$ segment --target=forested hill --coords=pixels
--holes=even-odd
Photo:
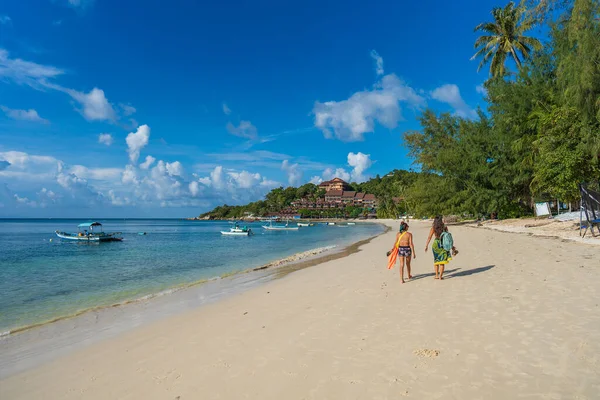
[[[276,188],[272,190],[261,200],[240,206],[221,205],[211,211],[200,215],[200,219],[208,217],[215,219],[240,218],[249,214],[256,216],[264,216],[270,213],[279,212],[289,207],[293,201],[305,198],[315,200],[324,196],[325,191],[312,183],[308,183],[299,187]],[[405,209],[396,209],[393,201],[393,197],[401,197],[417,178],[419,173],[401,170],[394,170],[382,178],[378,176],[362,183],[350,183],[350,189],[354,191],[373,194],[379,199],[378,216],[384,216],[389,212],[395,215]]]

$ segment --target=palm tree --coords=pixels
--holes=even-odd
[[[496,77],[505,75],[505,63],[507,55],[513,59],[520,69],[523,60],[529,57],[532,49],[539,50],[542,46],[541,42],[537,39],[522,35],[533,27],[533,20],[525,18],[525,14],[526,10],[524,6],[515,6],[515,3],[511,1],[503,8],[497,7],[493,8],[492,13],[495,22],[485,22],[478,25],[474,31],[482,31],[488,33],[488,35],[480,36],[475,43],[475,48],[479,50],[474,55],[471,60],[483,56],[481,63],[479,64],[478,71],[487,63],[491,60],[490,72],[492,76]],[[520,52],[522,58],[518,57]]]

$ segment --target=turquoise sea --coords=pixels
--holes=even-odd
[[[150,220],[100,220],[106,232],[117,231],[123,232],[124,241],[107,243],[82,243],[62,241],[54,235],[54,230],[76,232],[80,220],[46,219],[41,220],[23,219],[0,219],[0,333],[70,315],[92,308],[116,304],[161,292],[180,285],[211,279],[250,269],[303,251],[330,246],[342,247],[382,232],[383,228],[377,224],[357,224],[353,226],[329,226],[319,225],[292,231],[265,231],[259,223],[248,224],[256,234],[250,237],[221,236],[220,231],[229,229],[230,224],[222,221]],[[143,237],[137,232],[147,232]]]

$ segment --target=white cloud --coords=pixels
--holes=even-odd
[[[131,165],[127,165],[122,173],[121,182],[126,185],[132,184],[134,185],[138,185],[139,183],[136,172],[135,167]]]
[[[375,84],[373,89],[354,93],[349,99],[340,101],[316,102],[313,109],[315,126],[323,131],[325,137],[330,138],[334,137],[347,142],[364,140],[364,133],[374,132],[376,122],[390,129],[394,129],[402,118],[401,114],[400,103],[404,102],[414,107],[420,107],[425,105],[425,99],[416,93],[414,89],[406,85],[393,73],[385,76]]]
[[[350,152],[347,157],[348,163],[352,168],[351,177],[352,181],[359,183],[363,182],[368,179],[362,174],[373,164],[370,158],[370,155],[361,153],[362,152],[354,153]]]
[[[374,50],[372,50],[370,54],[371,58],[373,58],[376,64],[376,74],[378,75],[382,75],[384,74],[383,61],[382,57]]]
[[[144,170],[148,170],[152,164],[153,164],[156,159],[150,155],[146,156],[146,157],[144,162],[140,164],[140,168]]]
[[[0,109],[10,118],[17,120],[21,120],[34,122],[47,124],[50,122],[45,119],[40,117],[36,110],[32,109],[26,110],[15,109],[11,109],[0,104]]]
[[[147,124],[142,126],[138,127],[137,131],[129,133],[126,138],[126,142],[128,147],[129,158],[132,163],[136,163],[139,157],[141,150],[148,144],[150,133],[150,129]]]
[[[345,181],[350,181],[351,179],[351,175],[346,170],[342,168],[338,168],[334,170],[333,168],[326,168],[323,173],[322,176],[324,180],[330,180],[336,177],[337,177]]]
[[[226,103],[223,103],[222,106],[223,111],[225,115],[229,115],[231,114],[231,110],[227,105]]]
[[[303,174],[299,168],[299,164],[290,164],[288,160],[284,160],[282,163],[281,168],[283,170],[287,173],[288,181],[289,186],[300,186]]]
[[[228,174],[232,179],[236,186],[243,189],[249,189],[260,183],[261,179],[261,175],[257,173],[253,174],[247,171],[242,171],[240,172],[228,172]]]
[[[245,138],[252,139],[257,139],[257,128],[249,121],[241,120],[239,126],[234,126],[230,121],[226,126],[227,131],[233,135]]]
[[[87,179],[98,180],[113,180],[117,179],[121,174],[123,170],[120,168],[89,168],[82,165],[74,165],[67,169],[69,173],[71,173],[81,178]]]
[[[119,106],[124,116],[129,116],[137,112],[136,108],[135,108],[129,104],[126,104],[120,103]]]
[[[318,185],[323,182],[323,179],[321,177],[317,176],[313,176],[310,180],[309,183],[314,183],[312,184]]]
[[[99,135],[98,139],[98,143],[105,144],[106,146],[110,146],[113,142],[113,138],[111,134],[105,133],[103,133]]]
[[[476,118],[477,114],[474,110],[470,108],[462,98],[458,86],[454,84],[446,84],[434,89],[431,93],[431,97],[436,100],[450,105],[454,109],[457,116],[465,118]]]
[[[116,120],[116,114],[111,104],[110,104],[105,96],[104,91],[98,88],[93,88],[88,94],[69,89],[63,90],[67,93],[82,106],[82,110],[78,110],[88,121],[112,121]]]
[[[369,154],[365,154],[360,152],[357,153],[349,152],[347,158],[348,165],[352,168],[350,172],[343,168],[326,168],[323,172],[321,177],[317,176],[313,176],[310,181],[311,183],[318,184],[325,180],[330,180],[337,177],[348,182],[355,182],[360,183],[365,181],[369,178],[365,173],[366,170],[372,166],[373,162],[371,159]]]
[[[46,79],[51,79],[63,74],[65,72],[57,67],[43,65],[19,59],[13,59],[9,57],[9,53],[4,49],[0,49],[0,79],[4,79],[11,80],[19,84],[25,84],[37,89],[40,90],[44,87],[40,82]]]
[[[12,21],[10,17],[6,15],[0,15],[0,24],[4,25],[8,25],[11,24],[11,20]]]
[[[487,96],[487,92],[486,88],[482,85],[477,85],[476,88],[476,92],[484,96]]]
[[[193,181],[189,183],[188,188],[192,196],[197,196],[200,191],[200,187],[198,182],[197,181]]]
[[[173,176],[182,176],[184,172],[182,164],[178,161],[176,161],[172,163],[166,163],[165,165],[168,175]]]

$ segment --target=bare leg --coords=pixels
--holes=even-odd
[[[440,272],[439,279],[441,280],[445,279],[443,277],[444,270],[445,268],[445,264],[441,264],[440,267]]]
[[[405,283],[404,278],[404,271],[405,257],[400,257],[400,273],[401,283]]]
[[[411,274],[411,258],[410,256],[406,258],[406,262],[408,275],[408,279],[412,279],[414,277]]]
[[[434,280],[435,279],[440,279],[438,278],[439,274],[439,266],[438,264],[434,264],[435,274]]]

